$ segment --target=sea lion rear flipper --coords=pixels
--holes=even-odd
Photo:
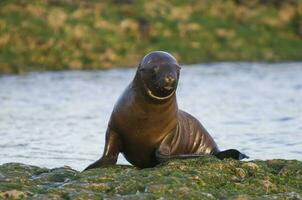
[[[228,158],[232,158],[237,160],[241,160],[245,158],[249,158],[250,157],[242,153],[235,149],[228,149],[228,150],[217,152],[219,153],[215,154],[216,157],[222,160],[223,159]]]
[[[197,158],[202,157],[207,155],[189,154],[172,155],[164,154],[157,150],[155,154],[156,155],[156,159],[158,163],[162,163],[172,159],[186,159]],[[232,158],[238,160],[247,159],[250,157],[242,153],[237,150],[233,149],[229,149],[229,150],[218,152],[220,153],[215,154],[216,157],[222,160],[228,158]]]
[[[118,155],[120,151],[120,146],[121,144],[120,139],[117,133],[110,129],[110,127],[108,127],[106,134],[106,140],[103,155],[101,158],[84,169],[84,171],[95,168],[102,167],[115,164],[117,161]]]

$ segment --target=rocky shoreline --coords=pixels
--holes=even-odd
[[[174,160],[156,167],[147,169],[140,170],[130,166],[125,166],[119,165],[102,169],[96,169],[84,172],[80,172],[68,167],[63,167],[51,169],[43,168],[17,163],[8,163],[0,165],[0,199],[302,199],[302,162],[294,160],[269,160],[263,161],[259,160],[240,162],[242,161],[228,160],[221,161],[211,157],[203,157],[205,158],[186,160]]]

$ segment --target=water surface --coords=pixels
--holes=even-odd
[[[56,167],[67,165],[80,170],[101,156],[104,144],[104,135],[109,117],[115,102],[126,86],[133,78],[136,69],[114,69],[102,71],[80,71],[31,73],[21,76],[0,76],[0,164],[8,162],[19,162],[47,167]],[[277,158],[302,160],[302,63],[285,63],[273,64],[251,63],[219,63],[203,65],[184,66],[182,70],[177,95],[179,107],[197,117],[213,136],[221,149],[236,148],[247,154],[253,159],[270,159]],[[118,163],[127,163],[124,158],[120,155]]]

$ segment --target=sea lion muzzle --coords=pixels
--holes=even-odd
[[[149,62],[148,64],[142,65],[139,66],[139,71],[136,76],[140,79],[144,86],[143,90],[146,90],[150,97],[155,99],[162,100],[172,96],[172,94],[176,92],[178,82],[179,72],[180,68],[176,64],[172,63],[168,63],[166,62],[154,64],[155,63]]]
[[[164,89],[168,91],[175,89],[175,78],[173,76],[169,75],[167,75],[164,79],[165,84]]]

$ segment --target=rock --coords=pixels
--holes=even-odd
[[[249,162],[245,163],[242,165],[243,167],[248,168],[252,170],[256,170],[260,167],[258,165],[252,162]]]
[[[246,172],[241,168],[237,168],[235,169],[236,171],[236,175],[240,177],[240,178],[244,178],[246,176]]]
[[[25,198],[28,196],[25,194],[26,193],[21,191],[15,190],[10,190],[8,191],[0,192],[0,198],[7,199],[18,199]]]
[[[165,163],[153,168],[139,170],[131,166],[124,166],[118,165],[106,168],[89,170],[84,172],[79,172],[70,168],[66,167],[51,169],[41,168],[24,164],[10,163],[0,165],[0,199],[95,199],[236,199],[240,200],[251,199],[301,199],[302,193],[302,162],[294,160],[274,160],[262,161],[258,160],[246,162],[242,162],[234,160],[225,160],[221,161],[211,157],[204,157],[204,158],[181,160],[175,160]]]

